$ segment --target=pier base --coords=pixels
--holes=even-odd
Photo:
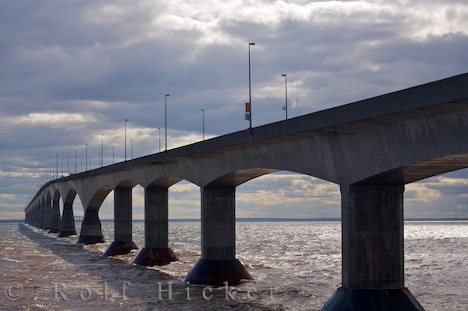
[[[48,233],[58,233],[61,231],[58,229],[54,228],[50,228],[48,231]]]
[[[200,259],[188,274],[183,282],[190,284],[198,284],[218,286],[223,286],[226,282],[230,285],[237,285],[243,280],[248,280],[253,279],[238,259],[224,260],[218,260]]]
[[[76,232],[74,217],[73,210],[73,203],[71,202],[66,201],[63,208],[62,219],[60,223],[60,231],[57,237],[66,237],[78,234]]]
[[[79,239],[76,243],[87,244],[91,244],[104,243],[105,241],[103,237],[101,227],[101,223],[98,216],[98,210],[89,208],[85,210],[85,215],[81,225],[81,230],[80,234]]]
[[[338,288],[322,309],[322,311],[336,310],[359,311],[371,311],[376,310],[389,311],[424,310],[408,289],[404,287],[399,289],[354,289]]]
[[[178,260],[178,259],[172,249],[168,247],[166,248],[150,248],[144,247],[140,252],[133,262],[135,264],[145,266],[162,266]]]
[[[111,244],[108,248],[104,254],[104,256],[109,256],[122,255],[130,253],[133,249],[138,249],[137,245],[132,241],[115,241],[111,243]]]
[[[90,244],[105,243],[105,241],[102,235],[100,237],[99,235],[95,236],[86,236],[80,235],[80,236],[77,242],[79,244]]]
[[[58,235],[56,236],[59,237],[66,237],[70,236],[77,235],[76,231],[60,231]]]

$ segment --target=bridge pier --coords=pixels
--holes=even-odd
[[[118,187],[114,189],[114,240],[103,255],[106,256],[110,256],[128,254],[134,249],[138,249],[138,248],[132,239],[132,188]]]
[[[102,234],[101,223],[98,214],[98,209],[87,208],[81,225],[81,229],[79,239],[77,243],[90,244],[103,243],[105,242]]]
[[[37,228],[42,229],[44,225],[44,220],[43,209],[41,205],[38,205],[37,210],[37,221],[38,223]]]
[[[73,205],[70,203],[65,202],[64,204],[62,218],[60,225],[60,231],[57,237],[67,237],[72,235],[76,235],[76,231],[74,218],[73,209]]]
[[[235,187],[213,187],[207,186],[202,188],[201,199],[201,245],[202,251],[201,258],[192,269],[185,278],[185,282],[191,284],[199,284],[221,286],[226,282],[232,285],[239,284],[242,279],[253,279],[241,263],[235,257]]]
[[[51,209],[51,204],[50,200],[46,200],[43,204],[43,224],[42,229],[45,230],[49,230],[50,228]]]
[[[39,223],[40,223],[39,219],[37,206],[33,209],[32,214],[32,225],[36,227],[39,227]]]
[[[149,186],[145,188],[145,246],[140,252],[134,261],[135,264],[145,266],[166,265],[174,261],[179,261],[172,249],[168,245],[168,188],[166,187]]]
[[[323,310],[424,310],[407,288],[404,287],[403,207],[403,199],[404,185],[396,184],[353,184],[351,185],[341,185],[342,207],[342,287],[338,289],[325,305]]]
[[[52,202],[52,206],[50,210],[50,214],[49,229],[48,233],[59,233],[60,231],[60,221],[61,223],[60,215],[60,211],[59,202],[60,198],[55,198]]]

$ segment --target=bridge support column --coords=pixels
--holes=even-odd
[[[40,206],[36,206],[36,211],[35,209],[36,217],[36,227],[40,229],[40,227],[41,229],[43,225],[42,216],[42,211]]]
[[[50,210],[50,220],[49,229],[48,233],[59,233],[60,231],[60,221],[61,223],[60,214],[59,199],[55,200],[55,198],[52,202],[52,207]]]
[[[202,253],[201,258],[188,274],[184,281],[191,284],[203,284],[208,285],[221,286],[226,282],[233,285],[239,284],[242,279],[253,279],[250,275],[239,261],[235,257],[235,187],[203,187],[201,195],[202,199],[201,218],[201,243]]]
[[[105,242],[102,234],[101,223],[98,214],[98,209],[87,208],[81,225],[81,229],[79,239],[77,243],[90,244],[103,243]]]
[[[50,228],[51,209],[51,205],[50,201],[46,200],[43,205],[43,224],[42,229],[45,230],[49,230]]]
[[[37,228],[41,227],[40,226],[40,223],[39,210],[36,205],[35,209],[34,207],[33,216],[34,214],[33,219],[34,223],[32,224]]]
[[[179,261],[172,249],[168,245],[168,187],[161,187],[151,186],[146,188],[145,189],[145,246],[140,252],[133,262],[136,264],[145,266],[166,265],[174,261]]]
[[[127,188],[119,187],[114,190],[114,240],[103,255],[106,256],[110,256],[128,254],[134,249],[138,249],[138,248],[132,239],[132,188]]]
[[[422,307],[404,285],[403,210],[403,199],[404,185],[378,184],[354,184],[350,185],[341,185],[342,205],[342,287],[338,289],[325,305],[323,310],[423,310]]]
[[[69,203],[64,203],[62,219],[60,225],[60,231],[57,237],[67,237],[72,235],[76,235],[76,231],[74,218],[73,209],[73,205]]]

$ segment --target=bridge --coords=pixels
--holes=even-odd
[[[341,193],[342,243],[342,285],[324,306],[324,310],[371,310],[383,308],[387,310],[422,310],[421,306],[405,286],[404,279],[403,197],[406,184],[440,174],[468,167],[468,74],[461,75],[290,119],[218,137],[186,146],[154,154],[54,180],[43,185],[25,209],[25,223],[57,233],[59,237],[76,234],[73,213],[73,202],[78,194],[85,210],[78,242],[86,244],[104,242],[98,212],[107,195],[114,190],[114,220],[115,238],[104,255],[109,256],[128,253],[137,247],[132,239],[132,188],[138,184],[144,188],[145,204],[145,246],[134,260],[135,264],[151,266],[168,264],[178,259],[168,245],[168,188],[182,180],[188,180],[201,188],[201,257],[185,278],[185,283],[196,284],[221,285],[225,282],[236,285],[243,279],[251,279],[250,275],[236,257],[235,228],[236,187],[257,177],[277,171],[284,170],[310,175],[339,185]],[[62,214],[59,205],[60,199],[63,203]]]

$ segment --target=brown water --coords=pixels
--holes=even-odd
[[[337,222],[255,223],[237,223],[237,256],[256,280],[231,288],[214,289],[202,287],[187,286],[181,281],[199,257],[199,223],[170,223],[171,246],[182,261],[160,268],[149,268],[130,265],[137,253],[111,258],[101,256],[109,243],[85,246],[75,244],[77,237],[58,239],[53,235],[28,226],[15,224],[0,224],[0,310],[204,310],[319,310],[340,284],[341,275],[340,226]],[[465,293],[468,286],[468,253],[465,249],[468,241],[468,222],[444,223],[405,223],[405,257],[406,285],[427,310],[468,310],[468,298]],[[134,224],[134,239],[141,247],[143,239],[143,223]],[[103,223],[103,231],[108,242],[112,240],[112,223]],[[167,291],[170,286],[172,301]]]

